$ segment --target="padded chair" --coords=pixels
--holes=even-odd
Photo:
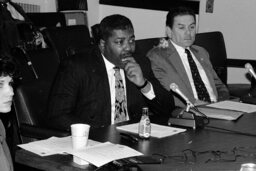
[[[48,97],[52,83],[54,80],[59,64],[59,60],[57,55],[54,50],[49,48],[50,49],[42,49],[25,52],[28,54],[22,56],[21,54],[16,58],[18,65],[21,72],[20,81],[15,91],[14,101],[13,99],[14,108],[17,120],[18,128],[19,133],[18,134],[22,144],[28,142],[35,140],[47,138],[53,136],[66,136],[70,133],[57,130],[47,128],[45,122],[44,118],[47,111],[47,107]],[[27,64],[30,63],[30,65]]]
[[[17,87],[15,94],[13,103],[16,114],[19,131],[20,138],[22,143],[48,138],[52,136],[56,136],[60,137],[69,135],[70,133],[57,130],[47,128],[45,125],[45,117],[47,108],[47,104],[48,96],[51,85],[49,82],[38,80],[33,81],[28,83],[28,82]]]
[[[205,48],[207,50],[210,55],[210,59],[214,69],[219,77],[222,81],[223,83],[227,85],[227,57],[225,45],[224,38],[221,32],[203,32],[205,33],[200,33],[196,34],[196,36],[194,44]]]
[[[52,28],[48,28],[43,31],[47,43],[51,48],[55,49],[60,59],[61,60],[62,60],[68,57],[77,53],[83,52],[86,48],[92,44],[92,39],[91,39],[88,27],[85,25],[72,25],[74,26],[58,27]]]
[[[238,66],[228,64],[233,60],[231,59],[227,59],[226,49],[225,44],[224,35],[220,32],[216,31],[214,32],[210,32],[198,33],[196,36],[195,44],[203,47],[208,51],[210,55],[210,59],[214,68],[216,72],[220,78],[227,86],[229,90],[231,96],[241,98],[245,96],[250,92],[251,86],[250,84],[227,84],[227,71],[228,67],[240,67]]]
[[[147,38],[149,39],[144,39],[136,40],[136,44],[135,53],[139,55],[138,56],[146,57],[147,52],[155,46],[157,46],[159,43],[160,38]]]
[[[44,13],[26,13],[28,17],[35,26],[40,28],[41,27],[51,27],[62,26],[66,26],[66,22],[65,15],[63,13],[59,12],[46,12]]]
[[[57,71],[60,61],[60,60],[54,49],[50,48],[41,49],[25,51],[21,49],[17,48],[16,47],[14,54],[15,59],[18,65],[20,79],[21,83],[28,82],[35,80],[44,80],[48,82],[52,82]]]

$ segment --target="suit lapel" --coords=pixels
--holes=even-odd
[[[207,61],[204,60],[206,60],[204,56],[196,49],[192,46],[190,47],[192,48],[190,48],[192,52],[199,62],[203,68],[209,81],[212,88],[214,92],[214,93],[216,96],[217,98],[217,92],[214,79],[213,78],[212,73],[209,69],[209,67]]]
[[[109,107],[107,107],[107,111],[105,111],[105,114],[108,121],[109,119],[109,123],[111,123],[111,103],[110,88],[109,84],[108,77],[105,65],[103,58],[100,52],[98,51],[94,59],[94,65],[92,69],[92,72],[94,72],[94,78],[91,78],[95,80],[96,84],[100,86],[99,91],[101,91],[102,95],[102,103],[106,103],[102,105],[105,105]]]
[[[169,61],[170,59],[170,65],[172,65],[176,72],[176,73],[180,79],[181,83],[176,83],[184,94],[191,99],[191,98],[194,99],[193,91],[186,72],[184,66],[178,53],[174,46],[169,41],[169,51],[167,52],[168,58]]]

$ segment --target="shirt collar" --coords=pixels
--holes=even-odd
[[[104,55],[102,54],[101,54],[103,58],[106,68],[107,71],[111,71],[114,67],[116,65],[114,65],[106,59]]]
[[[185,52],[185,50],[186,49],[180,46],[175,43],[170,39],[170,41],[178,52],[180,54],[186,53]],[[188,49],[190,50],[190,48],[189,47],[185,48]]]
[[[182,46],[180,46],[176,44],[170,39],[170,41],[173,45],[177,51],[181,59],[182,58],[186,58],[188,56],[184,54],[187,54],[185,52],[185,48],[181,47]],[[190,50],[190,47],[187,47],[186,49]]]

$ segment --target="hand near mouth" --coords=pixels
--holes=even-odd
[[[122,61],[124,65],[124,70],[127,77],[127,78],[137,86],[142,86],[145,82],[146,79],[144,77],[140,66],[135,60],[133,57],[125,57],[127,58],[123,58]]]

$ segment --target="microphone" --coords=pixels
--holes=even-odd
[[[186,111],[188,112],[190,107],[195,107],[186,96],[186,94],[185,96],[183,92],[182,94],[182,92],[179,88],[177,84],[173,83],[170,84],[170,89],[174,92],[181,96],[183,99],[184,100],[185,100],[187,104],[187,108]]]
[[[34,67],[29,56],[23,47],[19,45],[19,46],[16,47],[19,48],[21,50],[25,57],[27,61],[27,65],[29,66],[32,71],[34,76],[35,76],[36,79],[38,79],[38,75],[34,68]]]
[[[199,128],[203,128],[207,123],[208,125],[209,121],[207,117],[195,107],[193,103],[190,102],[190,101],[179,88],[177,84],[173,83],[170,84],[170,89],[174,92],[181,96],[186,102],[187,103],[186,112],[184,110],[182,113],[178,113],[178,117],[174,118],[171,117],[168,122],[168,125],[172,125],[186,127],[191,127],[194,129]],[[191,109],[193,110],[190,110]]]
[[[245,66],[245,67],[250,74],[254,77],[255,80],[256,78],[256,74],[251,64],[250,63],[246,63]]]

